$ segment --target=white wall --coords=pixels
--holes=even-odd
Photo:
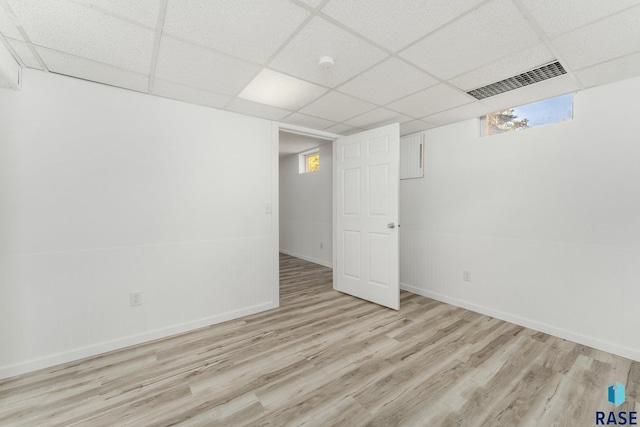
[[[320,170],[312,173],[299,174],[298,154],[280,158],[280,248],[281,252],[330,267],[333,263],[332,246],[332,184],[332,143],[320,146]]]
[[[265,213],[265,204],[277,201],[277,146],[271,122],[26,69],[22,91],[0,90],[0,378],[168,335],[278,306],[277,247],[277,205],[272,216]],[[143,306],[129,306],[129,292],[143,291]]]
[[[640,360],[640,201],[640,138],[637,125],[640,77],[579,92],[574,97],[574,121],[512,133],[480,138],[478,121],[472,120],[426,131],[425,178],[401,181],[401,281],[406,289],[628,357]],[[463,270],[471,271],[471,282],[463,281]]]

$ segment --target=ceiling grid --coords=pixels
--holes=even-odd
[[[441,0],[394,2],[383,0],[257,0],[249,2],[221,0],[0,0],[0,40],[20,66],[33,68],[188,102],[321,130],[347,134],[398,121],[404,135],[537,100],[640,75],[640,0],[619,0],[604,2],[597,0]],[[567,73],[478,101],[466,92],[525,73],[556,60]],[[335,66],[324,69],[317,64],[321,56],[332,56]]]

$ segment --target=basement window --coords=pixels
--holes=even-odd
[[[316,149],[305,152],[299,154],[299,174],[312,172],[319,171],[320,167],[320,160],[319,149]]]
[[[491,113],[480,118],[481,126],[481,135],[483,136],[521,130],[544,125],[568,121],[573,119],[573,94],[568,94],[560,96]]]

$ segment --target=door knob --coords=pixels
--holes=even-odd
[[[387,226],[388,228],[393,229],[395,228],[395,224],[393,223],[389,223]]]

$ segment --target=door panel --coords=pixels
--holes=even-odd
[[[334,256],[334,289],[395,309],[399,309],[398,230],[396,226],[398,219],[399,161],[399,125],[395,124],[341,138],[335,141],[334,148],[336,154],[335,176],[336,202],[334,228],[335,247]]]

